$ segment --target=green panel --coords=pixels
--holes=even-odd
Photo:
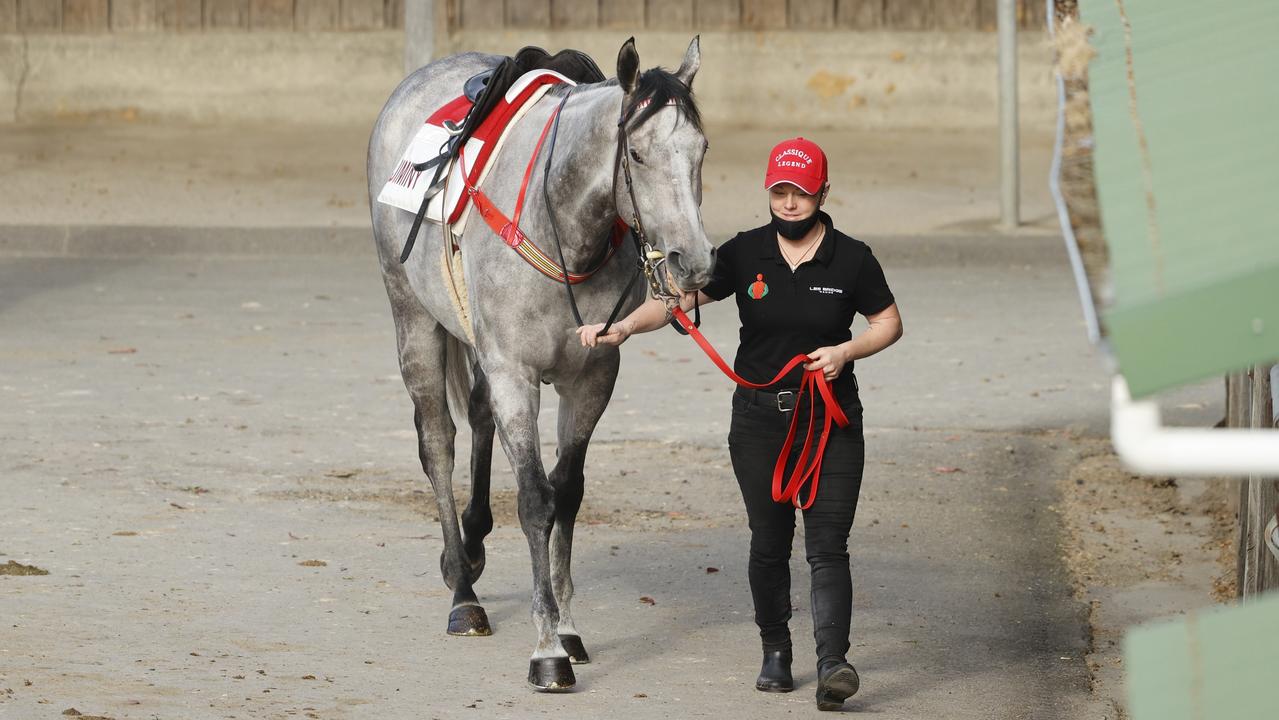
[[[1237,275],[1229,280],[1187,290],[1161,301],[1122,306],[1104,315],[1104,321],[1131,393],[1136,397],[1211,376],[1243,369],[1246,365],[1267,362],[1279,357],[1275,342],[1279,335],[1279,303],[1275,300],[1279,285],[1279,264]]]
[[[1279,69],[1279,16],[1273,0],[1234,0],[1217,4],[1195,0],[1088,0],[1081,3],[1082,21],[1094,27],[1092,42],[1098,53],[1090,68],[1089,89],[1093,112],[1096,180],[1103,228],[1112,262],[1113,301],[1105,315],[1120,367],[1135,396],[1206,377],[1253,362],[1279,358],[1279,333],[1272,319],[1279,302],[1279,284],[1272,270],[1279,267],[1279,151],[1274,129],[1279,113],[1279,94],[1273,90]],[[1129,18],[1136,110],[1134,114],[1129,82],[1128,45],[1120,8]],[[1254,332],[1254,318],[1266,320],[1261,334]]]
[[[1128,709],[1132,720],[1248,720],[1279,717],[1275,689],[1279,673],[1279,596],[1269,596],[1240,607],[1222,607],[1190,613],[1185,619],[1140,627],[1130,632],[1125,640],[1125,661],[1128,677]]]

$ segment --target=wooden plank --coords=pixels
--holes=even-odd
[[[743,28],[754,30],[777,30],[784,29],[787,24],[787,10],[786,3],[775,0],[742,0],[741,7],[741,24]]]
[[[600,14],[600,8],[598,0],[552,0],[551,7],[551,19],[552,27],[557,28],[591,29],[599,26]]]
[[[505,14],[505,22],[507,27],[544,29],[550,27],[550,0],[516,0],[506,3]]]
[[[832,29],[835,25],[835,5],[834,0],[789,0],[788,7],[788,27],[796,29]]]
[[[695,26],[700,29],[715,30],[732,30],[741,28],[741,3],[737,0],[695,0],[694,13]]]
[[[837,0],[836,13],[836,25],[842,28],[855,29],[877,29],[882,27],[884,19],[884,6],[885,0]]]
[[[293,0],[250,0],[249,9],[249,27],[254,30],[267,30],[272,31],[289,30],[293,29],[294,15],[294,5]]]
[[[160,26],[164,29],[186,31],[200,31],[203,26],[203,13],[201,0],[157,0],[157,19]]]
[[[624,30],[630,32],[637,32],[643,28],[645,23],[645,7],[643,3],[635,0],[600,0],[599,15],[599,27]]]
[[[387,28],[403,29],[405,26],[405,0],[385,0],[384,7],[384,23]],[[411,0],[414,2],[421,2],[424,0]],[[442,2],[445,0],[436,0]]]
[[[978,15],[977,20],[979,30],[993,32],[997,30],[997,6],[998,0],[978,0],[977,7],[977,11]]]
[[[115,32],[153,31],[159,29],[157,14],[157,6],[155,0],[113,0],[110,4],[110,29]]]
[[[460,24],[464,29],[485,30],[498,30],[504,26],[504,4],[502,0],[461,0],[460,17]]]
[[[884,24],[886,28],[893,30],[924,30],[932,27],[933,15],[933,0],[886,0],[884,12]]]
[[[295,15],[295,30],[318,31],[332,30],[339,27],[340,7],[340,0],[296,0]]]
[[[960,30],[969,31],[978,29],[978,6],[979,0],[934,0],[934,14],[936,27],[945,30]]]
[[[17,0],[0,0],[0,34],[9,33],[16,33],[18,26],[18,21]]]
[[[675,30],[688,30],[693,28],[693,10],[692,3],[687,0],[647,0],[647,27],[652,29]]]
[[[249,18],[248,0],[204,0],[204,27],[208,29],[219,30],[247,29]]]
[[[364,30],[381,29],[384,25],[384,0],[341,0],[341,28],[348,30]]]
[[[1019,5],[1017,14],[1022,28],[1029,30],[1035,30],[1046,31],[1047,25],[1047,6],[1045,0],[1018,0]]]
[[[62,22],[62,7],[61,0],[20,0],[18,4],[18,27],[21,32],[57,32],[61,30]]]
[[[109,0],[63,0],[63,32],[70,33],[91,33],[104,32],[110,30]]]
[[[1248,527],[1249,533],[1247,546],[1249,552],[1248,567],[1245,573],[1243,595],[1245,599],[1252,599],[1256,596],[1279,588],[1279,560],[1269,550],[1264,537],[1265,526],[1279,509],[1279,479],[1253,476],[1249,480],[1249,491],[1247,511],[1249,515]],[[1255,366],[1252,373],[1250,426],[1254,429],[1273,431],[1273,400],[1271,390],[1270,364]]]

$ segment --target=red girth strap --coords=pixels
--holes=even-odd
[[[527,237],[519,227],[526,191],[541,148],[559,112],[558,106],[550,116],[542,132],[525,172],[512,218],[507,218],[481,190],[467,183],[466,190],[475,209],[495,233],[527,262],[548,277],[564,283],[566,271]],[[567,273],[568,283],[577,284],[590,278],[611,259],[623,242],[628,228],[619,217],[615,222],[608,250],[598,266],[584,273]],[[458,158],[464,178],[469,177],[465,164],[463,151],[459,149]]]
[[[833,421],[842,428],[849,426],[849,421],[834,395],[829,383],[821,370],[805,370],[796,401],[796,406],[785,442],[774,467],[772,487],[772,497],[775,502],[792,504],[801,509],[807,509],[812,505],[817,493],[823,456]],[[779,382],[796,367],[811,362],[806,355],[796,355],[768,383],[752,383],[738,376],[717,352],[696,326],[692,323],[682,309],[676,307],[673,311],[674,318],[694,340],[721,371],[740,386],[757,389],[769,387]],[[810,417],[806,436],[794,470],[783,489],[785,466],[795,440],[799,418],[799,410],[806,395],[809,400]],[[816,397],[819,393],[825,404],[824,426],[810,463],[809,455],[813,448],[813,439]],[[811,486],[806,500],[801,500],[800,492],[804,484],[809,481]]]

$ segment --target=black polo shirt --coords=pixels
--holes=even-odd
[[[779,250],[774,229],[769,225],[740,233],[718,248],[712,280],[702,291],[717,301],[735,293],[741,322],[740,342],[735,361],[735,372],[750,382],[768,382],[794,355],[810,353],[820,347],[837,345],[849,341],[855,312],[873,316],[895,302],[879,263],[866,244],[834,229],[830,216],[819,211],[827,230],[813,256],[792,272]],[[802,368],[797,368],[772,389],[796,388],[802,379]],[[850,361],[833,385],[841,391],[851,384],[853,365]]]

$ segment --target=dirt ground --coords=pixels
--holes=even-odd
[[[579,690],[563,697],[532,694],[523,684],[531,642],[527,548],[513,512],[514,480],[499,451],[494,470],[495,529],[479,591],[497,631],[491,638],[453,638],[443,632],[450,596],[439,577],[434,498],[416,462],[410,407],[396,368],[389,310],[371,252],[313,257],[221,257],[133,253],[118,257],[0,256],[0,695],[2,720],[62,717],[173,718],[766,717],[813,714],[811,660],[797,661],[797,693],[764,697],[750,687],[759,659],[745,575],[745,531],[725,446],[730,386],[684,337],[658,332],[629,343],[617,392],[592,445],[574,569],[577,618],[594,662],[578,668]],[[829,140],[839,150],[831,212],[880,255],[906,321],[903,343],[857,366],[868,422],[866,479],[851,542],[855,581],[853,659],[865,683],[847,709],[888,718],[1122,718],[1121,637],[1131,625],[1213,603],[1231,594],[1225,482],[1135,478],[1119,467],[1108,446],[1108,375],[1086,338],[1076,295],[1041,181],[1048,163],[1044,134],[1027,138],[1024,207],[1033,225],[1019,235],[997,235],[993,135],[847,135]],[[259,129],[236,141],[219,129],[124,126],[87,133],[32,127],[0,136],[0,171],[22,181],[0,201],[10,226],[76,224],[118,229],[144,225],[330,226],[355,228],[366,221],[358,190],[361,131],[337,128],[292,138]],[[719,239],[744,223],[741,199],[754,191],[752,151],[772,137],[712,132],[706,195],[707,228]],[[1219,381],[1159,398],[1173,424],[1210,425],[1222,416]],[[793,559],[797,658],[812,652],[805,567],[801,551]],[[730,307],[706,311],[706,335],[729,355],[738,330]],[[557,409],[549,392],[543,402],[543,438],[550,438]],[[464,498],[470,479],[459,469],[456,490]]]

